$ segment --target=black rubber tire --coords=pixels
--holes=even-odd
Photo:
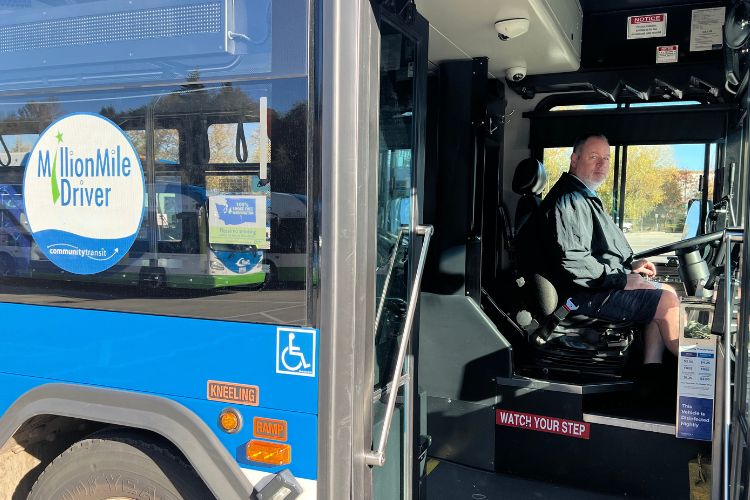
[[[214,500],[213,496],[191,467],[172,450],[168,444],[153,442],[135,434],[104,431],[74,444],[47,466],[34,485],[27,500],[49,500],[54,499],[77,500],[132,499],[187,500]]]
[[[273,290],[278,289],[280,284],[278,278],[278,270],[275,264],[271,262],[269,265],[269,271],[264,282],[263,287],[264,290]]]

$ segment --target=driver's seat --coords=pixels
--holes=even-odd
[[[580,315],[569,315],[568,297],[561,297],[552,283],[538,270],[524,273],[517,269],[519,277],[514,284],[520,288],[521,304],[515,313],[516,323],[525,333],[531,347],[530,365],[545,371],[560,371],[600,375],[621,376],[627,362],[629,350],[636,334],[643,328],[631,322],[621,322],[613,323]],[[540,206],[542,189],[546,182],[546,173],[542,163],[534,159],[526,159],[519,163],[514,174],[513,190],[522,197],[516,212],[516,232],[531,219]],[[525,229],[530,232],[535,230],[533,224]]]

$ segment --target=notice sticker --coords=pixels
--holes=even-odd
[[[717,50],[722,48],[723,44],[723,28],[725,16],[725,7],[716,7],[718,8],[694,9],[692,12],[690,42],[690,51],[698,51]]]
[[[678,45],[667,45],[665,46],[657,46],[656,53],[656,64],[667,63],[674,63],[678,62]]]
[[[629,16],[627,19],[627,40],[660,37],[664,37],[667,33],[667,13],[660,13],[658,14],[653,14],[637,16]]]
[[[582,439],[589,439],[590,431],[590,423],[563,419],[554,417],[536,415],[500,409],[496,409],[496,425],[519,428],[524,429],[555,434]]]

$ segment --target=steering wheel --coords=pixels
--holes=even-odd
[[[698,250],[711,243],[719,241],[723,238],[724,231],[718,231],[675,242],[638,253],[634,255],[634,259],[644,258],[662,254],[673,251],[677,252],[681,267],[686,265],[685,255],[691,252]],[[691,295],[695,292],[691,290],[690,286],[695,286],[699,279],[704,281],[703,287],[707,289],[712,289],[716,280],[722,269],[722,265],[712,265],[708,275],[695,276],[691,279],[686,276],[682,277],[688,292]],[[724,257],[724,249],[722,245],[714,260],[714,264],[719,264]],[[695,278],[693,285],[688,286],[688,280],[692,282]],[[702,255],[699,259],[706,265]]]
[[[645,258],[663,254],[668,252],[682,250],[697,250],[708,244],[716,241],[720,241],[724,233],[722,230],[678,241],[633,254],[635,259]]]

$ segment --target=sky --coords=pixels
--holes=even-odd
[[[683,144],[672,146],[674,158],[676,165],[679,169],[687,169],[693,171],[703,171],[704,167],[705,144]],[[714,156],[715,146],[712,150],[711,161],[714,161]]]

